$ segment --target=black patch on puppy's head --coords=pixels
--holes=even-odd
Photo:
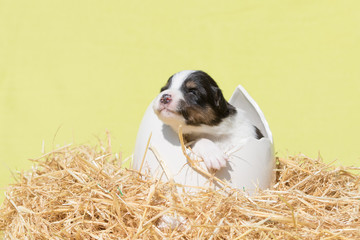
[[[196,126],[203,124],[212,126],[217,125],[225,118],[237,112],[236,109],[226,101],[220,89],[215,81],[206,73],[202,71],[195,71],[186,78],[180,89],[184,95],[184,100],[180,102],[179,111],[186,120],[186,124]]]

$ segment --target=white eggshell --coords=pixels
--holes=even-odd
[[[272,183],[274,174],[274,161],[273,138],[267,122],[262,112],[257,104],[249,95],[243,87],[239,85],[236,89],[229,101],[234,106],[243,109],[252,123],[260,129],[264,136],[261,140],[251,139],[236,152],[231,155],[226,167],[216,172],[215,176],[222,180],[226,180],[230,186],[252,193],[256,188],[265,189],[270,187]],[[209,185],[208,178],[200,174],[190,167],[186,158],[183,154],[178,136],[171,128],[160,121],[153,111],[151,103],[147,109],[140,125],[135,146],[133,165],[134,169],[139,170],[142,163],[148,140],[152,132],[150,144],[153,148],[157,150],[167,169],[173,177],[175,182],[183,185],[199,187],[205,187]],[[155,177],[167,181],[168,179],[153,152],[148,150],[145,157],[141,171],[146,172]],[[195,191],[200,188],[189,187],[185,189],[191,191]],[[201,167],[206,170],[204,163],[200,163]]]

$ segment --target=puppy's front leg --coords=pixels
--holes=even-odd
[[[215,143],[210,140],[205,138],[201,138],[194,143],[192,147],[193,152],[199,157],[203,159],[205,164],[209,171],[211,169],[218,170],[226,166],[226,163],[228,159],[228,157]]]

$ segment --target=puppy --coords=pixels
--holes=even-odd
[[[161,88],[161,91],[154,101],[153,106],[154,111],[160,120],[171,127],[177,133],[180,124],[186,141],[191,144],[192,150],[198,157],[202,158],[206,166],[210,170],[218,170],[225,166],[229,157],[226,153],[235,147],[241,147],[249,137],[259,139],[264,136],[259,129],[250,123],[241,109],[236,108],[227,102],[224,98],[222,92],[215,81],[206,73],[202,71],[185,70],[172,75],[168,80],[165,86]]]

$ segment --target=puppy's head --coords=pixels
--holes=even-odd
[[[184,126],[199,126],[204,125],[213,126],[217,125],[225,118],[235,113],[236,109],[225,100],[220,89],[214,80],[206,73],[202,71],[195,71],[185,70],[171,76],[157,97],[154,102],[153,108],[159,119],[176,130],[181,123]]]

